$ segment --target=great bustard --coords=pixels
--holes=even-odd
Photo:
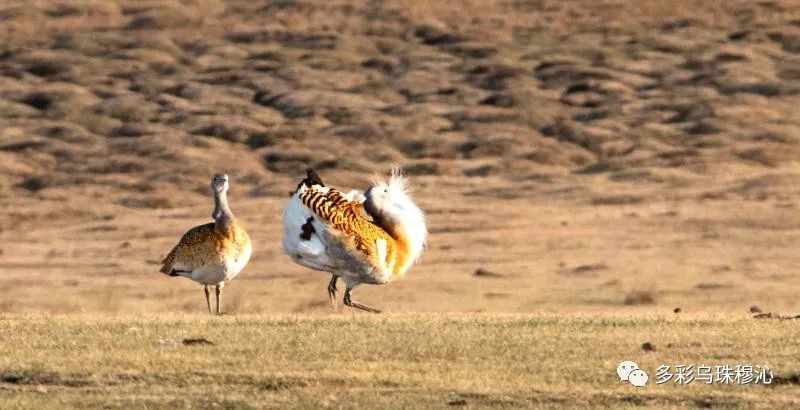
[[[376,313],[380,310],[351,300],[351,292],[360,284],[384,284],[402,277],[418,258],[423,249],[427,232],[424,215],[409,196],[405,180],[399,172],[393,171],[388,181],[377,181],[362,193],[355,191],[345,194],[324,185],[314,170],[308,169],[306,178],[301,182],[284,209],[283,218],[284,231],[283,242],[284,251],[297,263],[312,269],[329,272],[333,275],[327,287],[331,303],[335,308],[336,280],[341,277],[346,285],[343,301],[345,305]]]
[[[170,276],[184,276],[204,285],[204,291],[209,312],[212,313],[209,286],[216,286],[216,313],[220,315],[220,294],[226,283],[238,275],[248,262],[252,252],[252,247],[248,234],[238,223],[230,209],[227,201],[228,179],[227,174],[215,174],[212,179],[211,186],[213,190],[215,206],[212,215],[214,222],[194,227],[184,234],[178,243],[164,259],[161,272]]]

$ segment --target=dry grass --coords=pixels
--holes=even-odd
[[[58,316],[54,317],[6,316],[0,318],[0,398],[3,408],[81,407],[126,408],[134,407],[165,408],[227,407],[232,408],[339,407],[379,408],[392,407],[438,408],[459,404],[474,407],[627,407],[644,405],[663,408],[707,406],[766,408],[797,406],[796,386],[655,385],[654,370],[659,364],[768,364],[778,377],[790,378],[799,371],[793,346],[800,334],[795,323],[722,317],[688,318],[600,316],[416,315],[360,316],[356,317],[256,316],[219,317],[160,315],[140,318],[125,316]],[[619,382],[615,372],[617,362],[630,358],[651,374],[651,382],[643,391]],[[214,344],[184,345],[185,338],[203,338]],[[639,346],[646,340],[657,344],[658,350],[644,353]]]

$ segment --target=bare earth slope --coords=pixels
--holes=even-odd
[[[429,215],[431,237],[421,265],[392,287],[359,289],[364,298],[393,311],[604,311],[688,309],[744,312],[750,304],[797,311],[797,250],[800,243],[800,118],[800,6],[791,1],[422,1],[122,1],[9,1],[0,4],[0,257],[3,312],[202,311],[202,290],[188,281],[157,275],[157,263],[186,229],[210,219],[209,175],[220,170],[232,175],[231,206],[252,233],[255,251],[251,264],[227,290],[224,308],[231,312],[325,310],[325,276],[294,265],[280,253],[280,208],[306,166],[314,166],[328,183],[348,188],[363,188],[371,176],[399,163],[414,178],[415,196]]]

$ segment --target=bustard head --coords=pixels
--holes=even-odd
[[[376,180],[371,187],[366,190],[364,194],[366,198],[364,205],[366,211],[382,224],[401,228],[406,235],[413,236],[414,241],[422,243],[427,233],[424,214],[412,200],[406,180],[398,169],[393,169],[388,180]]]
[[[220,193],[227,192],[229,186],[228,182],[228,178],[227,174],[223,173],[217,173],[212,177],[211,186],[216,193]]]

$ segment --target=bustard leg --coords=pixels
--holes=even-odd
[[[212,312],[212,310],[210,300],[210,292],[208,288],[208,285],[204,285],[204,290],[205,296],[207,303],[208,311],[210,315]]]
[[[352,289],[348,286],[345,290],[343,303],[347,306],[364,310],[373,313],[380,313],[380,310],[364,304],[358,302],[352,301],[350,295]]]
[[[221,289],[219,285],[217,285],[215,289],[216,289],[216,314],[218,315],[222,314],[220,312],[220,307]]]
[[[337,291],[337,286],[336,284],[339,276],[333,275],[329,283],[327,288],[332,308],[335,310],[336,308],[336,299],[335,299]]]

